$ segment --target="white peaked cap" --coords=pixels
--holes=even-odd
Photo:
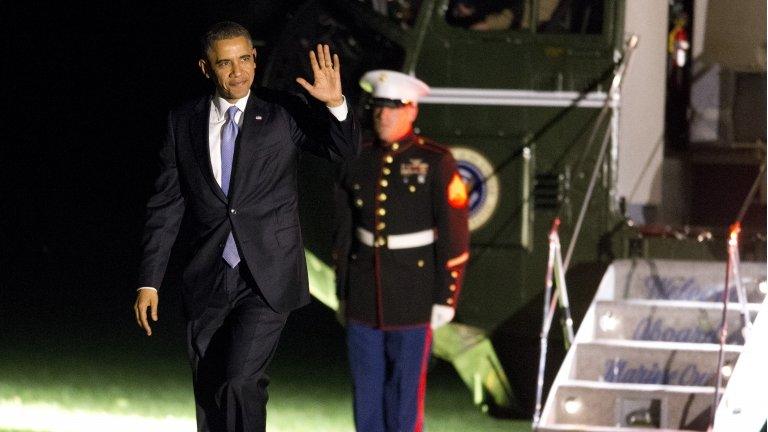
[[[366,73],[359,82],[361,87],[375,98],[386,99],[404,102],[416,102],[420,97],[428,94],[430,90],[429,86],[425,83],[417,78],[400,72],[389,70],[374,70]]]

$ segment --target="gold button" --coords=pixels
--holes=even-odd
[[[459,275],[458,271],[453,271],[452,270],[451,275],[453,278],[457,278]]]
[[[384,175],[388,175],[392,172],[391,171],[388,167],[384,167],[382,170],[382,171]]]
[[[386,163],[391,164],[393,161],[393,157],[391,155],[387,155],[384,159]]]
[[[387,200],[387,196],[385,193],[381,193],[380,195],[379,193],[378,200],[382,202]]]
[[[423,138],[419,138],[418,140],[418,144],[424,144],[424,142],[425,142]]]
[[[360,185],[356,183],[353,185],[353,189],[356,190],[360,190]]]
[[[379,214],[377,215],[384,216],[386,214],[386,210],[383,208],[379,208],[377,213]]]
[[[414,185],[410,185],[409,187],[409,191],[413,193],[416,191],[416,187]]]
[[[449,287],[450,291],[454,292],[455,290],[456,292],[456,286],[455,284],[451,284]]]
[[[396,142],[392,144],[392,147],[391,145],[393,151],[397,151],[399,148],[399,143]]]
[[[358,198],[359,199],[356,199],[355,203],[358,208],[360,208],[364,205],[363,200]]]
[[[376,246],[377,246],[381,247],[386,245],[386,239],[382,236],[381,236],[377,238],[376,242]]]
[[[388,185],[388,181],[386,179],[382,179],[380,182],[380,185],[383,187],[387,187]]]
[[[383,222],[379,222],[376,227],[377,230],[383,230],[386,226],[387,225]]]
[[[422,261],[421,259],[417,261],[417,266],[421,268],[422,267],[424,267],[425,263],[423,259]]]
[[[446,302],[449,305],[453,305],[454,301],[453,298],[448,298]]]

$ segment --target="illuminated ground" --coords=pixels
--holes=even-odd
[[[132,328],[126,304],[115,304],[122,301],[102,292],[80,306],[77,299],[48,308],[30,298],[21,299],[5,318],[0,338],[3,347],[0,359],[0,431],[67,431],[87,432],[93,430],[193,431],[193,414],[190,380],[182,340],[183,330],[172,302],[165,302],[155,335],[148,339]],[[272,369],[271,399],[269,403],[268,430],[272,432],[303,431],[352,432],[350,389],[341,328],[333,320],[332,314],[317,304],[292,315]],[[429,376],[426,420],[427,430],[441,432],[462,431],[530,431],[529,421],[496,420],[483,414],[471,403],[471,396],[448,364],[435,361]]]

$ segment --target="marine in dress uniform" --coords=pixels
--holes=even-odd
[[[338,297],[345,310],[349,356],[353,379],[355,424],[358,432],[421,431],[423,427],[423,404],[426,385],[426,369],[431,347],[431,331],[453,319],[468,256],[468,239],[467,192],[450,151],[413,132],[413,123],[417,114],[417,99],[429,91],[428,86],[418,79],[395,71],[377,70],[364,75],[360,85],[372,94],[375,140],[364,147],[359,157],[345,164],[340,178],[337,196],[338,225],[336,243]]]

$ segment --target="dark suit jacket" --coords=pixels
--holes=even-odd
[[[227,235],[232,229],[242,260],[240,265],[247,265],[268,304],[278,312],[285,312],[309,303],[308,279],[299,224],[297,186],[297,164],[300,151],[308,151],[329,159],[349,159],[357,154],[359,146],[359,130],[350,108],[346,121],[338,122],[324,106],[316,106],[314,110],[298,97],[265,89],[252,89],[236,144],[229,198],[223,193],[212,173],[208,142],[210,96],[201,98],[171,111],[168,118],[167,136],[160,152],[160,173],[155,185],[155,192],[148,202],[143,244],[143,256],[139,271],[139,285],[159,288],[164,276],[172,248],[181,230],[184,241],[179,247],[184,268],[181,279],[182,293],[187,317],[192,320],[202,314],[211,293]]]

